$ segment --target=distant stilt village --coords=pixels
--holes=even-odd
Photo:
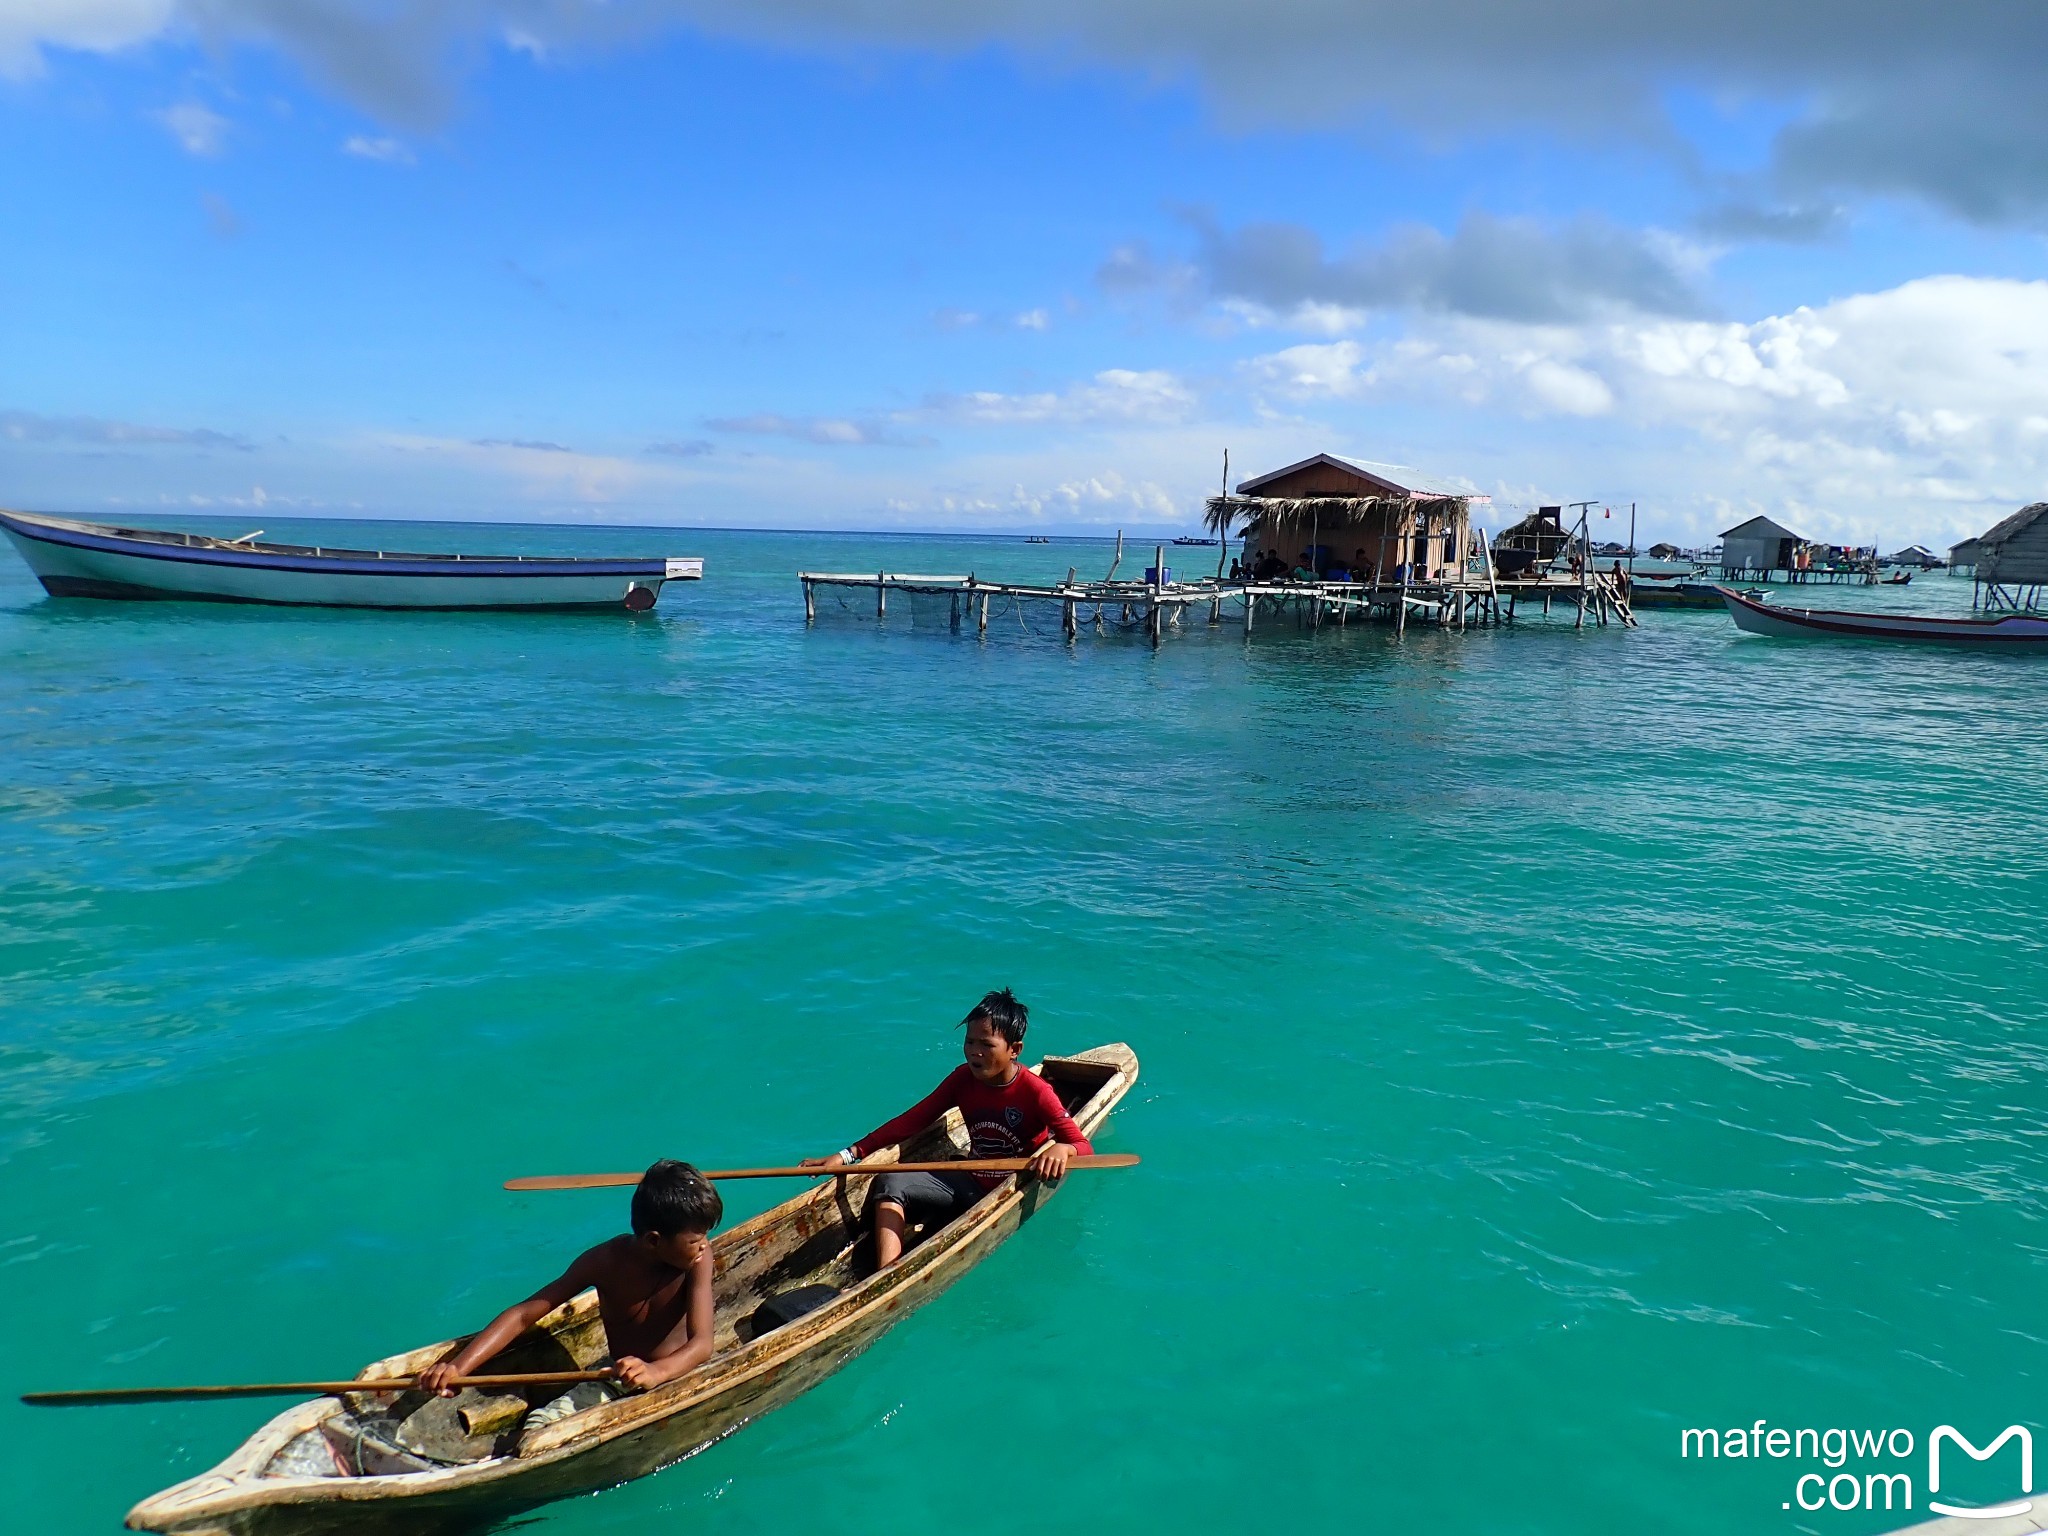
[[[1877,548],[1821,545],[1762,515],[1724,531],[1720,545],[1695,552],[1659,543],[1640,561],[1632,542],[1592,542],[1592,502],[1541,507],[1489,538],[1472,517],[1490,498],[1396,465],[1343,458],[1324,453],[1241,482],[1206,503],[1207,539],[1182,538],[1175,545],[1218,548],[1214,572],[1175,571],[1166,545],[1154,545],[1150,565],[1125,573],[1122,535],[1108,569],[1098,577],[1071,566],[1063,580],[1019,582],[969,575],[800,571],[807,622],[817,620],[821,605],[887,618],[892,600],[918,618],[988,632],[992,614],[1057,624],[1070,640],[1086,631],[1139,630],[1155,645],[1196,618],[1212,626],[1235,624],[1247,636],[1274,625],[1310,629],[1364,623],[1456,629],[1510,625],[1530,613],[1568,618],[1574,627],[1636,628],[1638,607],[1721,607],[1720,583],[1742,583],[1758,595],[1771,584],[1905,584],[1917,569],[1975,569],[1982,546],[2008,524],[1953,550],[1949,562],[1918,544],[1883,558]],[[2041,594],[1980,577],[1980,603],[2031,609]]]

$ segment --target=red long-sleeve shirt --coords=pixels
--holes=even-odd
[[[850,1150],[859,1158],[918,1134],[940,1118],[948,1108],[960,1108],[976,1158],[1025,1157],[1053,1136],[1085,1156],[1093,1150],[1049,1083],[1032,1071],[1020,1070],[1009,1084],[999,1087],[982,1084],[964,1064],[951,1072],[929,1096],[853,1144]],[[985,1185],[999,1183],[1004,1174],[976,1175]]]

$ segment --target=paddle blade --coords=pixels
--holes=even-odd
[[[642,1178],[642,1173],[617,1173],[611,1174],[539,1176],[520,1177],[506,1181],[503,1187],[511,1191],[535,1191],[637,1186]]]

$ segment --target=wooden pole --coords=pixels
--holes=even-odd
[[[1242,619],[1243,637],[1247,640],[1252,636],[1256,599],[1248,583],[1243,596],[1244,610]]]
[[[702,1171],[705,1178],[715,1181],[763,1178],[855,1178],[876,1177],[895,1172],[958,1172],[1015,1173],[1027,1171],[1031,1165],[1029,1157],[997,1158],[846,1164],[830,1168],[811,1166],[779,1166]],[[504,1189],[523,1192],[638,1186],[642,1172],[615,1173],[530,1176],[505,1181]],[[1136,1166],[1140,1160],[1135,1153],[1080,1154],[1069,1158],[1068,1169],[1109,1169]]]
[[[988,627],[990,599],[989,595],[985,592],[979,596],[978,613],[978,631],[979,635],[985,635]]]
[[[1226,514],[1221,520],[1217,530],[1218,535],[1219,555],[1217,570],[1217,578],[1220,583],[1224,575],[1227,556],[1229,533],[1229,518]],[[1221,497],[1227,503],[1229,495],[1228,477],[1229,451],[1226,446],[1223,454]],[[1220,618],[1220,597],[1211,620],[1216,623]]]
[[[1160,596],[1167,574],[1164,562],[1164,546],[1155,546],[1155,561],[1152,573],[1151,593],[1149,602],[1148,621],[1151,643],[1155,649],[1162,643],[1162,611]]]
[[[809,625],[815,623],[815,590],[814,583],[807,581],[803,583],[806,624]]]
[[[878,573],[877,582],[877,618],[881,619],[886,617],[887,590],[886,585],[886,573]]]
[[[417,1377],[411,1376],[349,1380],[63,1391],[22,1394],[21,1401],[27,1405],[57,1407],[264,1396],[320,1396],[365,1393],[403,1392],[413,1390]],[[555,1386],[616,1379],[613,1369],[488,1375],[459,1377],[448,1383],[451,1388],[507,1389],[526,1386]]]

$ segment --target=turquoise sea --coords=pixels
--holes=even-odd
[[[1924,1517],[1927,1432],[2048,1431],[2048,1158],[2042,660],[1739,638],[1720,614],[1646,614],[1642,630],[1348,631],[1085,636],[1073,649],[1002,614],[985,641],[915,611],[802,618],[798,568],[1037,574],[1107,565],[1108,543],[607,529],[321,527],[330,542],[704,554],[709,576],[644,618],[363,614],[48,602],[10,551],[0,562],[0,1295],[9,1318],[0,1442],[10,1530],[110,1532],[140,1496],[209,1465],[273,1409],[263,1402],[31,1412],[12,1397],[31,1388],[315,1377],[478,1324],[625,1220],[622,1194],[505,1195],[510,1174],[636,1166],[663,1154],[734,1165],[830,1151],[921,1095],[957,1058],[956,1020],[991,985],[1020,991],[1040,1051],[1130,1041],[1144,1073],[1102,1142],[1145,1163],[1075,1183],[991,1260],[824,1387],[690,1462],[532,1518],[535,1536],[1432,1530],[1562,1536],[1885,1530]],[[1783,1508],[1816,1460],[1681,1458],[1683,1428],[1908,1429],[1914,1512]],[[1816,604],[1967,607],[1968,584],[1933,575],[1904,590],[1818,589]],[[2012,1495],[2011,1448],[1979,1469],[1951,1455],[1941,1496],[1973,1503]],[[736,1216],[776,1194],[736,1186]]]

